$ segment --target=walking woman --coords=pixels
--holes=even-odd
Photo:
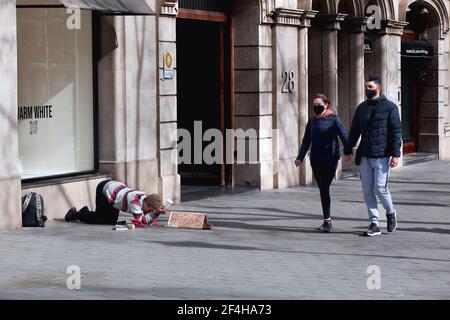
[[[297,168],[302,163],[310,147],[311,147],[310,161],[315,179],[319,187],[324,219],[324,223],[317,229],[327,233],[332,232],[331,214],[330,210],[331,204],[330,191],[330,187],[336,173],[338,162],[341,157],[341,153],[338,136],[343,144],[347,144],[348,135],[342,122],[338,116],[333,113],[330,102],[325,94],[317,94],[313,102],[314,116],[308,120],[299,154],[295,162]]]

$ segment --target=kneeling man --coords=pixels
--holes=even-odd
[[[120,211],[130,213],[133,215],[135,221],[141,226],[145,226],[154,223],[160,214],[165,214],[166,210],[162,203],[161,198],[156,194],[147,195],[145,192],[136,191],[117,181],[106,180],[98,184],[96,191],[96,207],[95,211],[90,211],[87,206],[77,211],[75,207],[71,208],[66,214],[65,219],[68,222],[73,222],[78,220],[88,224],[95,224],[114,225],[117,223]]]

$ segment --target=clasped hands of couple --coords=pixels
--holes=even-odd
[[[398,165],[399,158],[397,157],[391,157],[390,163],[390,167],[392,168],[396,168]],[[344,157],[344,161],[348,162],[352,160],[352,155],[345,155]],[[296,167],[299,167],[302,163],[302,161],[298,160],[296,160],[295,163]]]

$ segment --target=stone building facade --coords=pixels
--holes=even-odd
[[[20,196],[32,190],[44,194],[48,217],[61,219],[69,207],[93,203],[96,184],[107,177],[118,179],[138,189],[180,202],[182,179],[210,175],[216,185],[251,186],[267,189],[292,187],[312,183],[312,172],[307,160],[299,170],[293,165],[307,121],[311,114],[311,97],[318,92],[325,92],[348,128],[357,104],[364,100],[364,79],[369,75],[381,76],[387,97],[397,103],[405,120],[405,152],[422,152],[438,154],[439,159],[450,159],[450,117],[448,81],[449,58],[449,0],[235,0],[231,1],[155,0],[130,1],[130,6],[114,7],[111,1],[92,1],[80,14],[62,5],[86,5],[86,1],[66,0],[3,0],[0,12],[0,146],[2,153],[0,164],[0,201],[5,204],[1,214],[0,229],[16,228],[21,226]],[[257,148],[257,158],[238,163],[233,149],[242,137],[231,136],[232,154],[221,154],[231,162],[212,168],[204,164],[196,169],[180,167],[173,157],[177,153],[178,127],[193,131],[189,124],[193,119],[206,122],[214,116],[218,120],[207,125],[223,132],[227,129],[256,129],[257,135],[249,138]],[[343,163],[343,170],[353,166]]]

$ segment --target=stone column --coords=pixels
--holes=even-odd
[[[16,24],[16,1],[10,0],[2,1],[0,13],[0,46],[1,50],[0,69],[0,80],[2,84],[0,87],[0,149],[2,157],[0,163],[0,201],[2,204],[2,209],[0,213],[0,230],[7,229],[20,228],[22,223],[20,198],[21,188],[21,180],[19,168],[18,147],[17,96],[17,47]]]
[[[401,71],[401,63],[397,60],[402,59],[394,55],[399,55],[401,51],[397,51],[400,43],[400,37],[396,38],[395,36],[385,35],[377,42],[376,46],[380,46],[378,52],[384,52],[379,57],[379,62],[377,65],[376,74],[381,78],[383,86],[384,94],[391,100],[398,104],[399,102],[399,89],[401,85],[400,81],[399,71]]]
[[[279,9],[275,10],[273,16],[272,38],[273,82],[273,126],[274,130],[273,143],[274,167],[274,180],[276,188],[282,188],[308,184],[312,182],[312,173],[308,157],[300,169],[295,167],[294,162],[297,156],[308,118],[308,28],[310,24],[310,19],[315,16],[315,12],[295,9]]]
[[[299,134],[292,134],[299,132],[299,115],[298,60],[299,55],[298,52],[298,27],[304,11],[288,9],[277,9],[274,14],[274,24],[272,28],[272,39],[273,81],[273,127],[274,131],[273,142],[273,149],[275,169],[274,174],[274,187],[281,188],[296,186],[300,185],[298,170],[294,165],[294,161],[298,153],[298,149],[300,144]]]
[[[450,92],[449,88],[450,84],[450,78],[448,74],[448,70],[450,70],[450,56],[450,41],[448,33],[443,34],[444,39],[441,40],[443,48],[444,48],[442,57],[439,58],[439,63],[440,69],[446,69],[445,78],[440,82],[445,83],[444,88],[444,95],[446,103],[445,103],[443,108],[440,111],[440,115],[443,120],[443,127],[441,132],[442,138],[442,142],[440,145],[440,159],[446,160],[450,159]]]
[[[149,16],[103,16],[101,23],[101,59],[99,63],[99,126],[100,168],[102,172],[112,174],[114,178],[124,182],[133,188],[150,193],[158,193],[157,128],[157,104],[156,21],[155,15]]]
[[[383,83],[384,94],[392,101],[400,106],[401,68],[401,36],[406,23],[394,21],[385,21],[382,23],[383,27],[378,33],[378,37],[375,43],[375,68],[374,70],[376,75],[380,77]]]
[[[382,79],[384,93],[388,99],[397,104],[401,116],[401,37],[404,27],[407,23],[392,21],[382,21],[382,29],[380,30],[375,38],[374,49],[374,59],[375,63],[374,72],[378,76]],[[402,166],[402,158],[401,156],[399,165]]]
[[[308,54],[321,57],[320,72],[320,78],[317,78],[312,88],[315,92],[314,93],[322,92],[326,94],[332,103],[337,112],[339,110],[338,87],[338,32],[340,29],[340,24],[344,19],[347,16],[343,14],[319,14],[313,21],[312,25],[316,30],[320,30],[320,47],[313,47]]]
[[[177,78],[176,51],[176,22],[177,6],[172,2],[167,1],[163,4],[161,14],[158,19],[158,74],[159,78],[158,85],[158,128],[158,150],[159,172],[159,189],[164,200],[170,200],[176,203],[181,202],[181,178],[178,173],[177,146],[178,137],[177,132]],[[164,55],[171,52],[173,59],[174,77],[171,79],[164,79]]]
[[[447,34],[441,34],[438,43],[439,50],[438,51],[438,69],[437,73],[438,77],[437,81],[438,89],[438,110],[437,131],[439,138],[439,159],[448,159],[448,155],[450,155],[448,134],[450,136],[447,130],[450,129],[450,126],[447,122],[448,109],[449,105],[448,96],[448,69],[447,62],[449,51],[449,40]]]
[[[309,77],[308,73],[309,69],[308,42],[309,44],[310,19],[313,18],[316,12],[306,12],[303,16],[302,24],[298,31],[298,97],[299,101],[298,105],[299,109],[298,129],[299,145],[300,146],[309,117],[309,107],[311,103],[309,95]],[[313,183],[313,174],[309,159],[309,153],[300,169],[300,185],[307,185]]]
[[[235,153],[234,160],[233,180],[235,186],[254,186],[264,189],[272,189],[274,185],[272,122],[272,48],[271,27],[269,23],[261,23],[260,9],[257,3],[250,3],[246,1],[236,1],[234,8],[234,70],[235,114],[234,121],[236,130],[241,130],[241,135],[235,137],[236,147],[245,140],[257,149],[251,160],[247,155],[246,161],[239,162],[237,157],[241,157],[244,155]],[[244,138],[243,132],[248,133],[248,139]]]
[[[339,104],[341,107],[339,111],[340,116],[347,128],[350,128],[351,120],[358,105],[365,100],[364,89],[364,83],[365,79],[364,70],[364,42],[365,22],[361,19],[346,19],[342,25],[343,29],[340,34],[339,41]],[[343,73],[344,77],[340,77]]]
[[[364,89],[364,83],[365,79],[364,70],[364,41],[365,23],[364,19],[356,18],[347,18],[341,25],[343,30],[339,34],[339,91],[339,115],[345,126],[348,132],[350,129],[352,119],[358,105],[365,100]],[[344,170],[356,169],[354,162],[342,162]]]
[[[325,93],[331,102],[333,108],[338,115],[340,111],[339,94],[338,63],[339,58],[338,53],[338,33],[341,28],[340,24],[345,18],[346,14],[320,14],[312,21],[313,31],[312,35],[314,38],[309,43],[310,45],[309,52],[311,64],[313,65],[312,75],[310,78],[310,101],[314,95],[320,92]],[[338,168],[337,177],[341,175],[342,165],[340,161]],[[311,110],[309,115],[312,115]]]

